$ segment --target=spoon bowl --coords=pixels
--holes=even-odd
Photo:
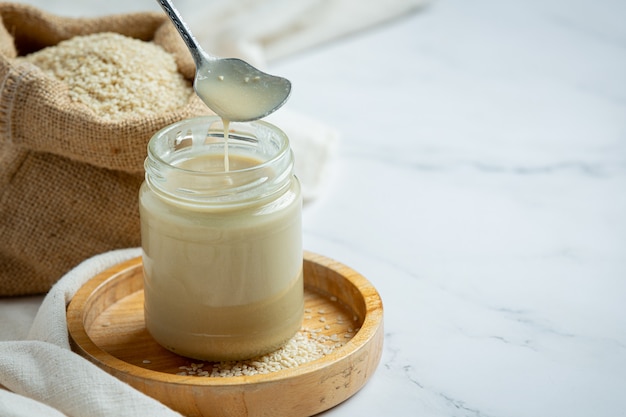
[[[205,104],[219,116],[225,120],[239,122],[256,120],[271,114],[283,105],[289,97],[291,90],[291,82],[284,78],[271,75],[261,71],[244,61],[236,58],[219,58],[211,55],[202,49],[170,0],[157,0],[178,31],[192,55],[196,68],[196,72],[193,86],[196,93]]]

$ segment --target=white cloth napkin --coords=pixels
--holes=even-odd
[[[70,350],[66,320],[66,306],[80,287],[92,277],[116,264],[140,255],[140,249],[134,248],[105,253],[86,260],[59,280],[46,296],[36,316],[26,340],[0,342],[0,384],[10,391],[0,389],[0,415],[4,417],[70,416],[101,417],[147,416],[170,417],[180,415],[155,400],[143,394],[110,375]]]
[[[295,159],[295,173],[301,182],[302,194],[305,203],[314,199],[319,196],[332,169],[332,163],[340,136],[337,130],[313,118],[285,109],[280,110],[268,116],[265,120],[279,127],[288,136]]]
[[[264,68],[270,61],[284,57],[392,19],[426,4],[429,0],[283,0],[188,0],[177,2],[189,25],[203,47],[215,55],[223,57],[237,57],[245,60],[260,68]]]

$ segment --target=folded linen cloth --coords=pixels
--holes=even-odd
[[[311,117],[286,109],[282,109],[268,116],[265,120],[279,127],[289,138],[291,147],[295,157],[295,175],[299,178],[302,188],[302,195],[305,203],[319,197],[326,181],[332,171],[332,161],[334,157],[340,136],[337,130]]]
[[[66,306],[79,288],[92,277],[114,265],[140,255],[140,248],[131,248],[104,253],[84,261],[55,284],[43,300],[26,340],[0,342],[0,385],[11,391],[0,390],[0,415],[22,417],[53,416],[97,417],[114,416],[118,417],[143,416],[171,417],[180,415],[153,399],[143,394],[112,376],[70,350],[66,318]]]
[[[395,0],[373,1],[350,0],[215,0],[207,2],[202,0],[189,0],[180,3],[180,9],[185,15],[197,38],[203,46],[217,56],[241,58],[261,68],[266,67],[267,63],[375,25],[400,16],[427,4],[430,0]]]

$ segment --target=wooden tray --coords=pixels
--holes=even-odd
[[[113,267],[89,280],[74,296],[66,311],[72,349],[121,380],[187,416],[221,417],[226,416],[310,416],[328,409],[348,399],[362,387],[373,373],[381,358],[383,339],[383,307],[378,292],[365,278],[345,265],[316,254],[304,252],[305,316],[303,327],[336,341],[343,339],[344,344],[321,358],[290,368],[269,373],[246,376],[212,377],[180,374],[204,362],[203,370],[210,368],[213,364],[179,356],[161,347],[146,331],[143,314],[143,274],[141,258],[136,258]]]

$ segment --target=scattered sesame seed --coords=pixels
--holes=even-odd
[[[321,329],[311,329],[303,328],[282,347],[275,351],[262,356],[242,361],[228,361],[216,363],[208,370],[202,370],[204,363],[192,363],[188,366],[180,366],[181,371],[177,375],[204,377],[228,377],[249,376],[274,372],[296,367],[321,358],[331,353],[337,348],[343,346],[345,342],[340,342],[336,333],[329,337],[321,333]],[[327,324],[325,327],[331,328]],[[343,336],[348,338],[348,334]]]

